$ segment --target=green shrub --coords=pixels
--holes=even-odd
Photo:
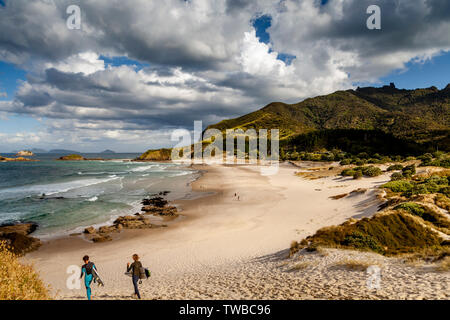
[[[392,165],[387,168],[387,171],[395,171],[402,170],[404,168],[403,165],[399,164],[394,164],[396,165]]]
[[[448,197],[450,197],[450,186],[446,187],[445,187],[439,190],[441,191],[438,191]]]
[[[407,192],[412,190],[414,186],[411,182],[405,180],[402,180],[398,181],[391,181],[387,183],[382,186],[384,188],[390,189],[393,192]]]
[[[416,174],[416,168],[414,164],[406,166],[402,170],[402,172],[405,177],[410,177],[415,174]]]
[[[404,210],[412,214],[420,217],[424,220],[429,222],[439,228],[450,228],[450,220],[443,217],[439,214],[428,208],[416,203],[412,202],[408,202],[399,205],[393,209],[396,210]]]
[[[355,170],[351,169],[345,169],[341,172],[341,176],[353,176],[355,174]]]
[[[403,203],[395,207],[394,210],[404,210],[412,214],[422,217],[425,212],[425,210],[423,206],[413,202],[406,202],[408,203]]]
[[[359,249],[369,249],[376,252],[383,253],[383,250],[379,243],[371,236],[357,231],[356,231],[348,235],[344,238],[343,245]]]
[[[355,173],[353,175],[353,179],[361,179],[363,177],[363,173],[360,171],[355,171]]]
[[[357,157],[361,159],[368,159],[369,157],[369,156],[366,152],[362,152],[358,154]]]
[[[340,163],[340,165],[350,165],[352,161],[353,160],[346,158],[348,159],[343,159]]]
[[[374,177],[378,176],[382,174],[382,170],[380,168],[372,166],[368,166],[370,167],[364,167],[362,170],[362,174],[369,177]]]
[[[392,174],[391,177],[391,181],[395,181],[402,180],[404,178],[402,174],[398,172],[396,172]]]

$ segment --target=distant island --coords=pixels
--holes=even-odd
[[[106,161],[109,159],[97,158],[86,158],[78,154],[72,154],[70,155],[62,156],[58,159],[56,160],[63,161]]]
[[[108,149],[99,153],[103,154],[114,154],[117,152]]]

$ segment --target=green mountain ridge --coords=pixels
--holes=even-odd
[[[375,140],[382,139],[387,143],[393,142],[406,152],[416,153],[436,149],[448,150],[450,146],[449,134],[450,128],[450,85],[441,91],[435,87],[414,90],[398,89],[392,84],[381,88],[366,87],[354,90],[338,91],[327,95],[310,98],[295,104],[287,104],[280,102],[271,103],[259,110],[235,119],[225,120],[210,126],[206,129],[214,128],[223,131],[227,129],[279,129],[281,141],[285,148],[289,149],[297,146],[301,149],[314,149],[338,147],[342,147],[352,141],[359,145],[363,139],[369,147],[373,135]],[[354,152],[367,151],[362,147],[358,150],[345,150]],[[339,138],[350,140],[345,143],[338,143]],[[316,144],[307,140],[308,138],[318,140]]]
[[[295,104],[288,104],[281,102],[273,102],[259,110],[234,119],[223,120],[204,129],[217,129],[225,133],[227,129],[241,130],[280,129],[280,145],[282,152],[307,151],[318,151],[338,149],[354,154],[365,152],[370,154],[401,155],[416,155],[437,150],[450,151],[450,84],[441,90],[435,87],[411,90],[397,88],[392,84],[381,88],[369,87],[335,92],[327,95],[310,98]],[[147,160],[147,155],[154,154],[149,158],[155,159],[155,150],[150,150],[138,159]]]

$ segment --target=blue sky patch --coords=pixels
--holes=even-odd
[[[26,72],[16,67],[12,64],[0,61],[0,100],[12,100],[14,96],[19,80],[26,80]],[[4,94],[2,93],[6,93],[6,97]]]
[[[125,65],[132,66],[132,65],[136,66],[136,70],[140,70],[150,65],[147,63],[142,63],[138,61],[130,59],[129,58],[125,56],[109,57],[104,56],[100,56],[100,59],[104,61],[106,66],[118,67],[119,66]]]
[[[450,83],[450,79],[448,76],[450,73],[450,52],[446,52],[441,55],[434,58],[423,63],[413,62],[406,63],[406,70],[397,70],[390,73],[390,74],[383,77],[378,81],[373,83],[354,83],[355,86],[365,87],[366,86],[381,86],[394,82],[397,88],[406,89],[426,88],[431,86],[435,86],[440,89],[445,88]]]
[[[270,42],[270,34],[266,31],[271,25],[272,21],[272,17],[269,15],[262,15],[251,22],[256,31],[256,35],[260,42],[267,44],[271,43]],[[276,59],[283,61],[286,65],[290,65],[297,56],[285,53],[279,53]],[[273,51],[272,49],[269,49],[269,53]]]

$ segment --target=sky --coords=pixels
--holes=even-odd
[[[394,82],[398,88],[411,89],[434,86],[443,89],[450,81],[450,2],[445,0],[258,0],[169,0],[165,1],[117,0],[0,0],[0,153],[30,148],[77,150],[83,152],[95,152],[110,149],[120,152],[142,152],[147,149],[173,146],[178,141],[171,141],[171,133],[178,128],[192,130],[194,120],[202,120],[204,126],[255,111],[274,101],[296,103],[307,98],[362,86],[379,86]],[[381,9],[381,30],[370,30],[366,27],[367,7],[376,3]],[[72,30],[67,27],[67,7],[74,4],[81,8],[81,30]]]

